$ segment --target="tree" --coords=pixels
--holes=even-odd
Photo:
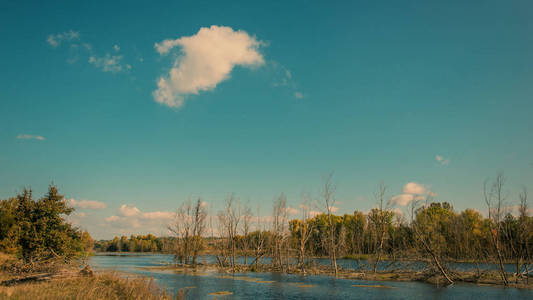
[[[483,189],[483,196],[488,209],[488,217],[491,243],[496,253],[498,261],[500,275],[505,285],[508,285],[508,281],[504,266],[504,257],[501,242],[502,222],[501,222],[503,211],[503,204],[505,199],[503,190],[505,182],[505,178],[502,172],[498,173],[489,190],[487,190],[487,181],[484,182]]]
[[[31,264],[35,262],[47,260],[51,258],[57,258],[69,260],[85,251],[89,251],[92,245],[92,240],[87,232],[82,232],[68,223],[65,219],[73,210],[67,204],[63,196],[59,192],[56,186],[50,185],[45,196],[36,201],[33,198],[31,189],[24,189],[22,193],[7,201],[5,200],[0,201],[0,246],[2,250],[20,254],[24,261]]]
[[[429,254],[435,267],[445,278],[450,285],[454,282],[448,273],[447,268],[442,262],[442,255],[445,248],[447,234],[446,230],[449,228],[454,215],[452,208],[448,203],[444,202],[445,203],[432,203],[428,206],[422,207],[417,210],[416,217],[413,226],[417,239],[426,253]]]
[[[302,202],[301,206],[302,212],[302,220],[295,219],[290,221],[289,225],[292,235],[296,238],[296,242],[298,250],[298,265],[301,269],[305,275],[305,260],[306,250],[311,233],[313,229],[313,223],[309,222],[310,216],[310,210],[309,212],[310,203],[309,196],[305,194],[302,194]]]
[[[373,226],[375,231],[376,242],[375,253],[375,260],[373,270],[375,274],[382,256],[384,242],[389,228],[392,222],[393,213],[389,211],[389,203],[384,205],[384,199],[386,191],[386,187],[383,182],[378,186],[378,190],[374,194],[377,203],[377,207],[371,210],[368,216],[370,222]]]
[[[328,251],[330,259],[330,262],[334,270],[336,278],[338,275],[338,270],[336,252],[337,247],[335,233],[336,235],[336,229],[333,222],[333,217],[332,212],[334,208],[335,202],[335,195],[336,187],[332,181],[333,171],[325,180],[323,184],[322,196],[324,201],[325,209],[327,215],[328,229],[329,229],[328,236]]]
[[[283,269],[283,263],[282,259],[283,255],[283,250],[288,249],[287,240],[287,212],[286,197],[284,193],[281,193],[279,197],[274,200],[273,209],[273,222],[272,226],[273,244],[273,260],[277,266],[281,269]],[[287,260],[288,263],[288,257]]]

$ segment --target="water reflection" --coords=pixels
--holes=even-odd
[[[108,268],[153,277],[156,282],[175,294],[180,289],[189,287],[188,299],[212,299],[216,297],[222,299],[377,299],[411,299],[424,298],[452,299],[465,298],[506,299],[513,298],[522,299],[533,298],[533,291],[466,284],[456,284],[446,288],[418,282],[380,282],[359,280],[337,279],[327,276],[306,276],[276,273],[255,273],[223,274],[216,272],[198,272],[178,273],[171,271],[153,268],[172,263],[172,256],[161,254],[125,254],[123,255],[99,255],[92,257],[90,263],[95,268]],[[357,261],[340,260],[339,264],[346,268],[356,266]],[[203,256],[201,261],[212,264],[215,260],[213,256]],[[209,295],[222,291],[232,292],[227,295]],[[326,260],[317,260],[317,263],[330,263]],[[466,264],[461,267],[467,268],[476,267]]]

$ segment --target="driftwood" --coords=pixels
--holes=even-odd
[[[62,271],[58,273],[42,273],[34,274],[23,276],[16,277],[11,279],[0,282],[0,286],[11,286],[28,282],[34,282],[49,281],[55,279],[71,278],[87,276],[93,276],[94,274],[90,266],[86,266],[86,267],[79,271]]]

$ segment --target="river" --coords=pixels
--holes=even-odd
[[[309,276],[275,273],[242,273],[231,275],[212,272],[193,274],[176,273],[170,270],[159,270],[149,268],[167,265],[173,261],[173,256],[165,254],[128,254],[116,255],[98,254],[90,258],[90,265],[96,269],[111,269],[154,278],[155,282],[162,287],[175,294],[182,288],[189,288],[187,299],[212,299],[216,298],[225,299],[533,299],[533,290],[476,285],[472,284],[456,284],[445,287],[419,282],[396,282],[338,279],[328,276]],[[221,291],[229,291],[232,295],[220,296],[209,295]],[[355,261],[341,260],[340,265],[354,265]],[[210,262],[214,258],[206,256],[201,259],[206,262]],[[464,264],[463,269],[469,269],[468,264]]]

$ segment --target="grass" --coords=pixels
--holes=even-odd
[[[81,276],[76,275],[65,278],[59,278],[46,281],[41,281],[25,282],[10,286],[4,286],[0,285],[0,300],[7,299],[29,299],[33,300],[50,299],[86,299],[91,300],[102,299],[146,299],[153,300],[158,299],[162,300],[171,299],[175,299],[173,296],[157,286],[152,279],[136,276],[126,276],[112,272],[99,272],[91,276]],[[0,267],[0,281],[8,280],[20,276],[29,274],[13,273]],[[0,253],[0,266],[5,266],[9,263],[17,260],[12,256]],[[186,291],[179,291],[177,299],[185,299]]]
[[[34,300],[41,299],[128,299],[174,299],[172,295],[168,294],[156,286],[152,279],[140,278],[126,278],[114,273],[107,272],[90,277],[80,277],[52,280],[44,282],[38,282],[26,283],[8,287],[4,286],[0,286],[0,299],[30,299]]]

